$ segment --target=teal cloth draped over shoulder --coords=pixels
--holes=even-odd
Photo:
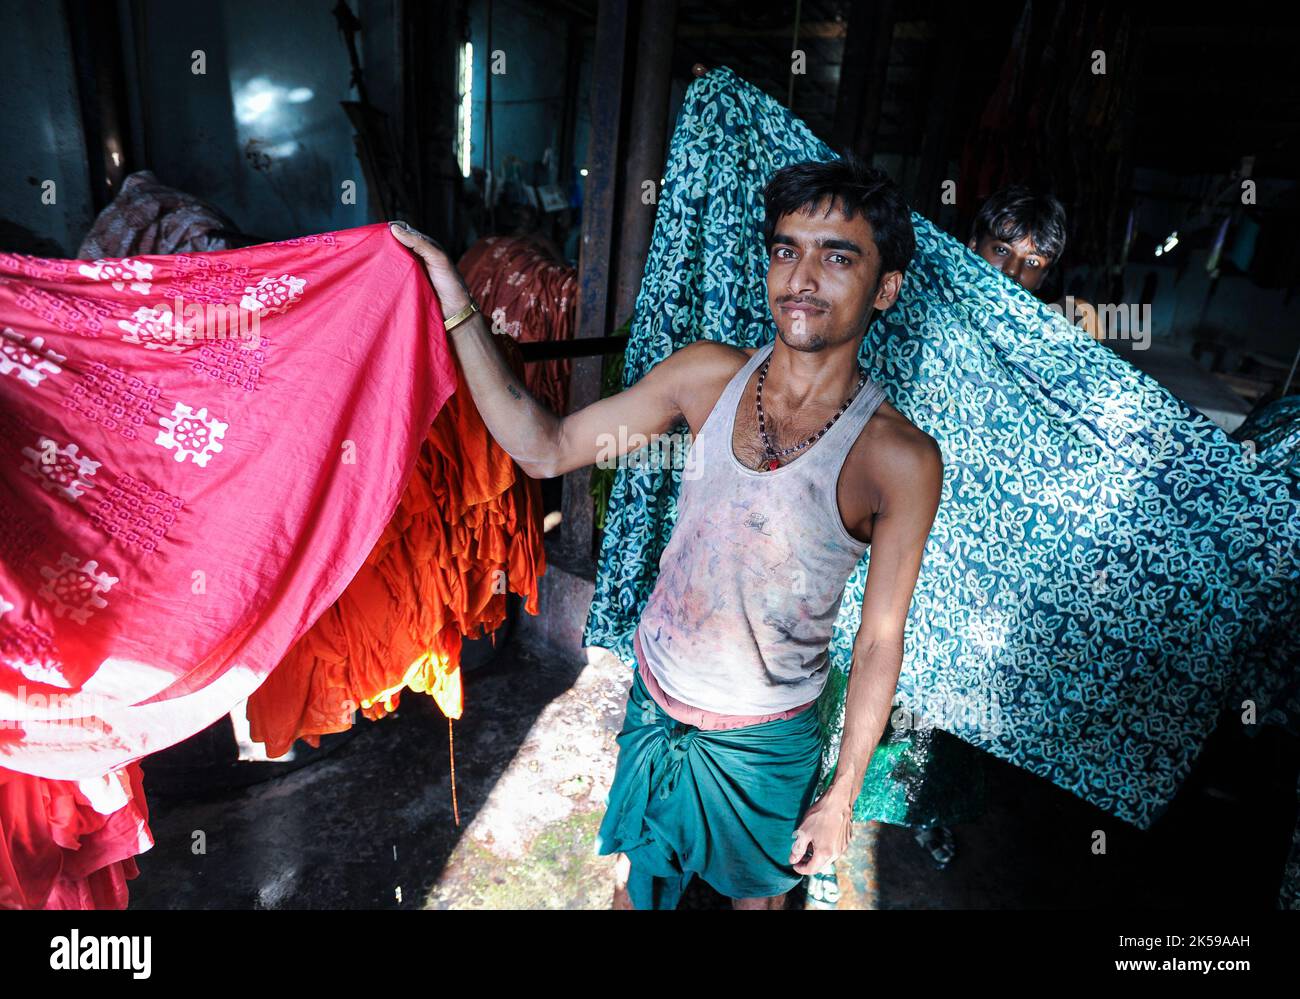
[[[1230,696],[1295,667],[1260,638],[1299,616],[1300,482],[1293,467],[1263,461],[1103,345],[1094,341],[919,215],[913,215],[918,250],[898,303],[869,328],[859,357],[895,407],[939,442],[946,465],[942,500],[910,611],[897,700],[923,719],[1144,829],[1165,810]],[[764,345],[777,335],[766,299],[762,188],[783,165],[836,155],[788,110],[723,67],[690,84],[676,124],[626,355],[624,385],[630,386],[673,350],[702,337],[744,346]],[[585,643],[606,647],[633,664],[632,636],[673,526],[681,470],[644,462],[619,467],[611,495]],[[830,648],[832,674],[817,708],[826,733],[818,786],[827,786],[837,761],[850,659],[870,558],[869,552],[851,575]],[[858,800],[859,818],[874,805],[865,792]]]

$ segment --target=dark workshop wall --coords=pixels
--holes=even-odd
[[[564,19],[536,5],[512,0],[492,0],[491,51],[488,44],[488,0],[473,0],[469,6],[470,41],[473,46],[471,164],[477,170],[488,166],[485,158],[487,85],[493,50],[504,53],[505,72],[492,75],[492,168],[503,183],[513,180],[535,185],[556,183],[572,196],[581,183],[580,170],[585,161],[590,120],[587,96],[590,92],[591,40],[588,32],[577,51],[569,50],[569,29]],[[562,126],[567,63],[577,60],[579,67],[570,175],[560,175]]]
[[[5,247],[45,255],[72,256],[94,217],[68,28],[62,4],[6,5],[0,37],[0,91],[3,95],[5,140],[0,146],[0,216],[6,229],[3,239]],[[53,203],[43,203],[42,191],[52,189]]]
[[[163,182],[214,202],[248,232],[271,240],[369,223],[365,184],[353,146],[352,129],[338,102],[351,98],[349,58],[331,12],[332,0],[281,0],[274,4],[238,0],[216,4],[148,4],[137,7],[138,63],[148,165]],[[207,54],[207,74],[198,76],[191,69],[196,49]],[[343,184],[356,183],[355,204],[344,203]]]

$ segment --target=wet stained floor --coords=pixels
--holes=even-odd
[[[453,725],[456,800],[453,807],[448,724],[428,697],[407,693],[397,714],[325,741],[322,752],[301,768],[244,787],[219,789],[209,774],[144,762],[155,847],[138,858],[141,876],[131,884],[131,908],[609,908],[612,888],[612,859],[595,855],[594,841],[613,769],[631,672],[607,654],[589,664],[543,655],[512,641],[489,663],[465,675],[465,716]],[[1177,908],[1212,905],[1272,909],[1295,820],[1296,742],[1270,737],[1217,741],[1165,817],[1149,832],[1141,832],[1032,775],[987,756],[988,808],[980,819],[955,827],[956,857],[940,871],[909,829],[872,823],[857,827],[849,853],[839,863],[840,908]],[[696,878],[682,902],[682,908],[726,908],[727,901]],[[1106,853],[1093,853],[1097,830],[1106,833]],[[242,765],[259,776],[272,764]],[[788,905],[809,905],[797,890]]]

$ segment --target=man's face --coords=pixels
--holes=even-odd
[[[1040,252],[1028,236],[1015,241],[1003,240],[985,232],[977,239],[969,240],[968,246],[982,257],[991,265],[1030,291],[1035,291],[1043,281],[1053,261],[1051,256]]]
[[[879,275],[880,257],[868,219],[860,212],[850,221],[845,220],[838,201],[827,215],[825,199],[814,211],[784,214],[775,225],[767,273],[768,302],[784,344],[798,351],[819,351],[862,336],[874,310],[888,308],[894,303],[901,287],[902,273],[894,271]]]

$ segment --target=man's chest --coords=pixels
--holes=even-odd
[[[874,513],[874,485],[871,481],[871,471],[865,456],[867,442],[864,427],[846,449],[842,435],[823,440],[828,430],[827,423],[834,414],[797,414],[789,417],[779,413],[765,413],[761,426],[751,398],[742,401],[735,417],[730,445],[733,457],[746,469],[761,470],[775,454],[780,467],[811,462],[816,471],[826,477],[836,476],[835,493],[836,505],[844,528],[858,541],[869,544]],[[829,444],[834,451],[825,450]]]

